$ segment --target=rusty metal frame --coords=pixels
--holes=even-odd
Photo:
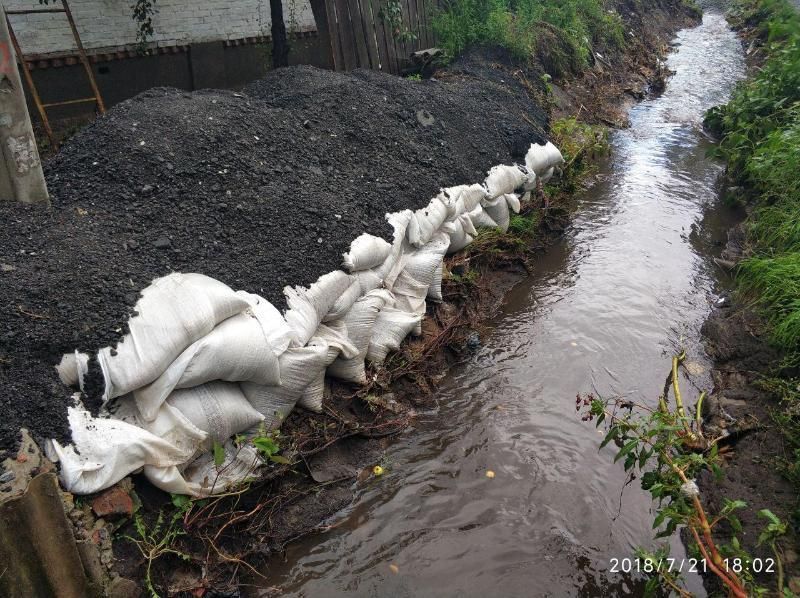
[[[82,103],[95,102],[99,113],[104,114],[106,109],[91,66],[89,62],[67,0],[61,0],[63,8],[52,8],[5,10],[9,32],[14,49],[23,71],[24,77],[31,92],[32,98],[39,114],[45,131],[53,147],[57,148],[58,144],[46,113],[46,108]],[[43,103],[36,87],[29,67],[20,47],[8,15],[23,15],[36,13],[64,13],[67,19],[77,47],[80,61],[83,66],[93,93],[93,97],[82,98],[57,102]]]

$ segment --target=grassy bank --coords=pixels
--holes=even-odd
[[[544,58],[545,66],[549,74],[556,76],[569,72],[577,73],[588,64],[593,50],[621,49],[625,43],[623,21],[609,0],[455,0],[435,19],[434,26],[442,45],[452,57],[475,45],[498,45],[504,47],[519,59]]]
[[[800,482],[800,394],[797,377],[800,360],[800,180],[797,169],[800,164],[800,15],[787,0],[737,0],[731,12],[731,22],[743,31],[750,44],[749,54],[760,63],[753,77],[739,86],[730,102],[709,112],[705,124],[722,138],[717,151],[729,163],[729,177],[745,191],[741,199],[753,206],[753,211],[746,224],[745,258],[739,267],[736,278],[740,299],[755,305],[768,323],[771,340],[786,356],[783,362],[775,365],[775,377],[763,381],[763,386],[781,398],[781,410],[775,413],[775,420],[787,439],[790,455],[784,464],[785,473],[796,483]]]

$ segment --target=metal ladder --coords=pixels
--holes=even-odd
[[[58,148],[58,142],[54,135],[46,112],[48,108],[59,106],[91,102],[96,104],[97,111],[101,114],[105,112],[105,106],[83,46],[70,9],[67,0],[61,0],[62,8],[46,7],[48,8],[9,10],[5,10],[10,37],[16,54],[21,66],[28,87],[41,119],[45,131],[54,149]],[[24,57],[8,15],[38,14],[36,13],[64,13],[67,19],[76,44],[80,60],[84,67],[93,95],[92,97],[80,98],[58,102],[42,103],[40,96],[34,82],[29,66]]]

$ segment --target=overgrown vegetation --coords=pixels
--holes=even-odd
[[[738,87],[732,99],[727,105],[711,110],[706,119],[707,126],[722,137],[716,152],[728,161],[730,175],[753,191],[756,208],[748,224],[751,255],[742,265],[738,277],[742,291],[759,302],[772,326],[774,340],[783,350],[794,351],[800,349],[800,249],[800,181],[797,175],[797,166],[800,162],[800,16],[787,0],[739,0],[732,12],[733,22],[754,32],[753,45],[761,45],[767,59],[754,77]]]
[[[653,525],[657,538],[670,537],[680,526],[687,530],[690,561],[670,557],[668,543],[654,550],[637,549],[635,570],[651,576],[646,589],[648,595],[656,595],[660,587],[667,595],[691,596],[682,583],[681,574],[690,570],[716,576],[728,596],[744,597],[765,595],[771,590],[778,596],[794,596],[787,586],[783,570],[784,556],[781,543],[789,527],[766,508],[757,514],[766,521],[757,543],[769,548],[770,557],[752,556],[746,552],[740,540],[742,528],[736,513],[748,505],[740,500],[726,500],[717,513],[708,512],[701,499],[696,479],[706,472],[717,477],[723,476],[721,465],[727,434],[712,436],[704,428],[702,416],[705,394],[701,392],[692,415],[684,402],[679,383],[679,369],[686,353],[673,357],[671,369],[656,407],[638,404],[625,399],[603,399],[590,395],[576,396],[576,411],[585,408],[582,420],[595,421],[598,427],[608,425],[600,449],[612,442],[619,448],[613,461],[621,461],[631,480],[638,478],[642,486],[656,502]],[[720,543],[714,536],[713,531],[722,525],[730,531],[728,543]],[[759,587],[754,579],[765,572],[774,582],[774,588]],[[674,406],[670,405],[670,392],[674,399]]]
[[[456,56],[469,47],[479,45],[498,45],[507,49],[519,59],[526,60],[547,53],[551,75],[559,75],[569,71],[576,72],[586,65],[594,48],[621,48],[625,42],[623,23],[609,2],[602,0],[454,0],[434,19],[434,27],[441,44],[450,56]]]
[[[800,162],[800,15],[788,0],[737,0],[730,14],[731,21],[749,37],[752,54],[764,60],[753,77],[739,86],[728,104],[711,110],[706,117],[706,125],[722,138],[716,152],[729,163],[729,176],[744,188],[755,205],[747,224],[747,256],[737,271],[738,288],[743,298],[759,307],[770,327],[772,341],[788,355],[783,363],[776,366],[776,377],[764,381],[765,388],[774,392],[781,399],[781,407],[773,417],[787,440],[789,457],[783,467],[788,477],[796,483],[800,482],[800,426],[798,422],[797,380],[780,377],[793,375],[787,366],[800,364],[800,179],[796,170]]]

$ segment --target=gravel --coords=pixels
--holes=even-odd
[[[44,166],[53,207],[0,203],[0,397],[5,408],[0,427],[0,449],[14,449],[20,427],[28,427],[36,438],[69,439],[66,410],[71,391],[60,385],[52,366],[71,350],[93,351],[118,341],[138,294],[153,278],[175,271],[202,272],[238,289],[259,293],[284,310],[283,287],[288,284],[308,285],[324,273],[337,269],[352,240],[364,231],[389,238],[391,232],[383,217],[388,212],[423,206],[444,186],[480,181],[492,164],[520,161],[530,142],[541,141],[547,116],[506,69],[496,69],[496,57],[474,54],[450,68],[437,80],[411,81],[372,71],[337,73],[301,66],[273,71],[241,92],[206,90],[191,92],[156,87],[118,105],[75,136]]]

